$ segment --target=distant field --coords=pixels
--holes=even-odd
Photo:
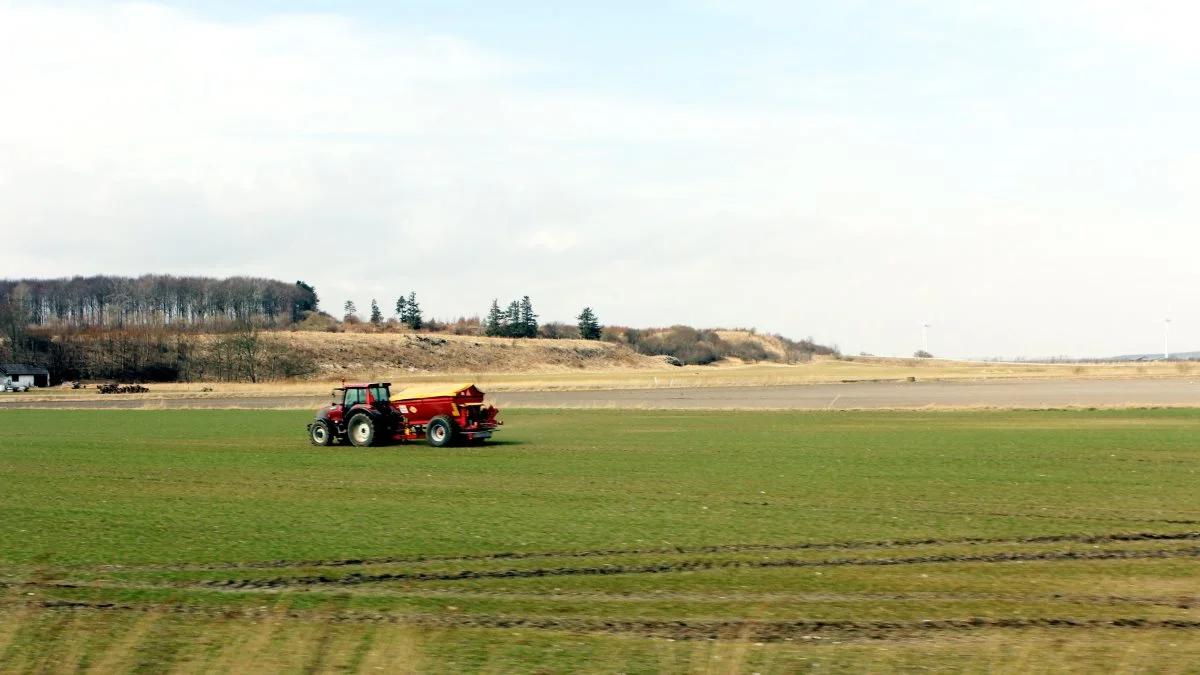
[[[480,448],[436,450],[423,445],[365,449],[311,447],[302,434],[310,413],[285,411],[0,411],[0,671],[75,672],[77,668],[188,672],[219,670],[478,672],[826,672],[895,669],[1192,672],[1200,659],[1200,409],[1118,411],[742,413],[584,410],[509,411],[498,443]]]
[[[850,360],[818,359],[808,363],[791,365],[763,364],[644,368],[562,369],[512,373],[483,371],[463,373],[428,373],[379,370],[350,378],[394,382],[393,389],[434,383],[475,382],[488,392],[673,388],[818,384],[870,381],[930,381],[1187,378],[1200,377],[1200,364],[1187,363],[1035,364],[992,363],[932,360],[865,358]],[[324,396],[341,381],[337,378],[255,383],[158,383],[149,385],[154,397],[267,397],[280,394]],[[57,387],[19,395],[28,400],[46,400],[112,398],[97,394],[94,387],[79,390]],[[135,398],[143,395],[117,395]]]

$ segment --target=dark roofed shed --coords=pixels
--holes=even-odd
[[[50,372],[44,367],[9,363],[0,365],[0,380],[9,379],[15,384],[27,384],[39,387],[49,387]]]

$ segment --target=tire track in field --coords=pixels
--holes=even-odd
[[[1142,605],[1185,609],[1200,608],[1200,596],[1183,595],[1151,596],[1032,594],[1000,593],[905,592],[885,593],[876,592],[848,593],[726,592],[718,593],[688,592],[578,591],[517,591],[482,588],[470,589],[403,589],[369,588],[352,589],[340,586],[330,592],[366,597],[387,597],[468,600],[477,599],[519,601],[562,602],[583,601],[615,604],[630,603],[684,602],[704,604],[743,603],[773,603],[940,602],[955,603],[967,601],[1050,602],[1088,606]],[[178,587],[170,584],[143,583],[26,581],[13,583],[0,583],[0,588],[55,590],[158,590]],[[324,589],[308,588],[306,592],[320,593]]]
[[[1174,533],[1141,532],[1127,533],[1046,535],[1018,538],[982,538],[974,537],[780,544],[741,544],[643,549],[605,549],[574,551],[502,552],[487,554],[451,556],[421,556],[335,559],[287,560],[252,562],[155,564],[130,566],[104,565],[96,568],[105,571],[132,572],[177,571],[211,571],[248,569],[330,568],[377,565],[474,562],[504,560],[524,560],[546,558],[579,558],[658,555],[683,555],[821,550],[852,550],[906,548],[930,546],[965,545],[1071,543],[1089,544],[1119,542],[1200,540],[1200,531]]]
[[[1151,517],[1133,516],[1122,513],[1113,513],[1106,515],[1065,515],[1057,511],[1043,512],[1048,511],[1053,507],[1025,506],[1029,509],[1041,509],[1037,511],[1000,511],[965,508],[954,508],[923,506],[924,501],[906,501],[896,503],[903,514],[928,514],[990,518],[1034,519],[1062,521],[1097,522],[1115,522],[1175,525],[1200,525],[1200,519],[1183,517],[1197,514],[1191,511],[1174,512],[1181,517]],[[847,506],[825,506],[804,504],[796,507],[811,511],[864,513],[879,514],[879,510],[874,508]],[[743,502],[741,504],[754,506],[753,503]]]
[[[763,642],[817,641],[839,637],[883,639],[923,633],[952,631],[959,632],[1001,629],[1034,629],[1057,628],[1094,629],[1117,628],[1200,630],[1200,621],[1178,620],[1150,620],[1142,618],[1125,618],[1082,620],[1052,617],[1005,619],[988,618],[892,621],[835,620],[819,621],[687,620],[623,619],[601,619],[475,615],[452,616],[438,615],[408,617],[405,622],[429,628],[489,628],[545,630],[578,633],[621,634],[642,637],[691,641],[702,640],[739,640]],[[384,616],[352,616],[334,616],[334,623],[368,622],[375,623],[389,620]]]
[[[848,566],[875,567],[923,564],[1039,562],[1095,560],[1192,558],[1200,556],[1200,546],[1182,549],[1154,550],[1064,551],[1054,552],[1022,553],[1009,552],[984,555],[936,555],[901,558],[841,558],[817,560],[700,561],[692,560],[634,565],[608,565],[593,567],[566,567],[445,572],[411,572],[372,574],[353,573],[343,576],[319,575],[254,579],[234,579],[175,583],[177,587],[190,588],[258,589],[332,585],[341,586],[387,582],[407,582],[414,583],[469,580],[653,574],[731,569],[803,568]]]
[[[926,508],[905,509],[905,513],[929,513],[943,515],[986,517],[1031,519],[1040,519],[1062,521],[1103,522],[1122,521],[1132,523],[1160,524],[1169,525],[1200,525],[1200,520],[1184,518],[1150,518],[1122,516],[1115,514],[1111,516],[1075,516],[1052,513],[1016,513],[992,511],[955,510]]]
[[[185,605],[139,605],[83,601],[49,600],[22,603],[27,607],[56,611],[80,611],[190,614],[222,619],[257,619],[268,616],[303,621],[316,621],[335,624],[403,624],[432,629],[494,628],[619,635],[678,640],[736,640],[766,642],[816,642],[836,638],[886,639],[933,633],[997,630],[1062,629],[1102,630],[1107,629],[1163,629],[1189,631],[1200,630],[1200,621],[1130,617],[1085,620],[1055,617],[904,620],[800,620],[792,621],[716,620],[611,619],[479,614],[402,614],[341,611],[335,613],[307,612],[277,608],[221,608]]]

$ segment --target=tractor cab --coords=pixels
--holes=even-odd
[[[352,407],[355,405],[386,406],[390,405],[390,383],[373,383],[369,384],[351,384],[336,388],[332,392],[332,400],[331,407],[340,408]]]

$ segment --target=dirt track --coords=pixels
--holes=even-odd
[[[368,624],[401,623],[428,629],[492,628],[552,631],[556,633],[618,635],[675,640],[760,642],[854,640],[912,639],[942,633],[962,633],[1001,629],[1016,630],[1046,629],[1063,630],[1169,630],[1175,633],[1200,629],[1200,620],[1158,620],[1135,617],[1104,619],[1080,619],[1061,617],[1034,617],[902,620],[802,620],[772,621],[737,619],[628,619],[470,614],[407,614],[342,610],[331,616],[313,611],[271,609],[264,605],[257,608],[175,605],[165,610],[163,604],[134,604],[71,600],[34,600],[8,604],[27,612],[37,609],[68,612],[148,613],[169,611],[179,614],[261,621],[291,620],[337,624]]]
[[[1200,381],[1177,379],[1148,379],[1144,380],[1050,380],[951,382],[880,382],[748,387],[714,387],[524,392],[502,392],[489,395],[489,400],[502,409],[523,408],[647,408],[674,409],[781,409],[798,410],[875,408],[978,407],[1052,408],[1076,406],[1200,406]],[[282,408],[313,409],[327,403],[327,396],[264,396],[165,397],[152,394],[97,398],[67,397],[51,401],[24,400],[21,394],[0,395],[0,408],[168,408],[240,408],[261,409]]]
[[[678,409],[727,409],[731,408],[812,410],[822,409],[956,407],[994,406],[1034,408],[1076,406],[1181,406],[1200,405],[1200,383],[1186,380],[1059,380],[1053,381],[920,382],[913,383],[884,382],[756,387],[724,387],[680,389],[498,393],[492,396],[499,407],[644,407]]]
[[[229,571],[235,576],[178,578],[31,579],[0,583],[0,589],[16,589],[9,606],[71,611],[165,612],[260,619],[271,613],[265,602],[260,608],[176,603],[135,604],[38,596],[63,590],[191,590],[277,593],[283,591],[403,598],[458,598],[468,601],[515,601],[538,603],[593,601],[664,602],[763,602],[780,601],[853,602],[963,600],[958,593],[932,594],[926,591],[865,594],[792,591],[702,593],[624,590],[516,589],[487,583],[496,580],[562,577],[665,574],[734,569],[866,568],[915,566],[928,572],[936,565],[1072,564],[1081,561],[1196,560],[1200,548],[1185,545],[1200,539],[1200,532],[1191,531],[1056,535],[1016,538],[964,538],[780,544],[738,544],[691,548],[502,553],[453,557],[327,560],[281,560],[273,562],[157,565],[128,567],[104,565],[95,572]],[[1037,603],[1047,614],[1004,618],[864,618],[832,620],[765,620],[730,617],[660,619],[643,616],[550,616],[552,611],[478,613],[338,611],[334,614],[293,609],[273,616],[338,623],[406,623],[434,628],[519,628],[557,632],[619,634],[687,640],[748,639],[774,641],[819,639],[813,633],[844,638],[901,639],[933,631],[972,632],[1000,629],[1145,629],[1198,630],[1200,622],[1188,615],[1146,617],[1147,607],[1189,610],[1197,603],[1193,594],[1117,595],[1048,594],[1047,589],[1007,589],[969,596],[975,600]],[[485,563],[547,557],[546,566],[494,566]],[[937,547],[953,545],[1009,545],[1005,547],[948,552]],[[238,576],[246,568],[278,571],[278,576]],[[1080,607],[1107,609],[1102,618],[1078,616]],[[755,555],[763,551],[805,553],[803,557]],[[1093,544],[1072,548],[1065,544]]]

